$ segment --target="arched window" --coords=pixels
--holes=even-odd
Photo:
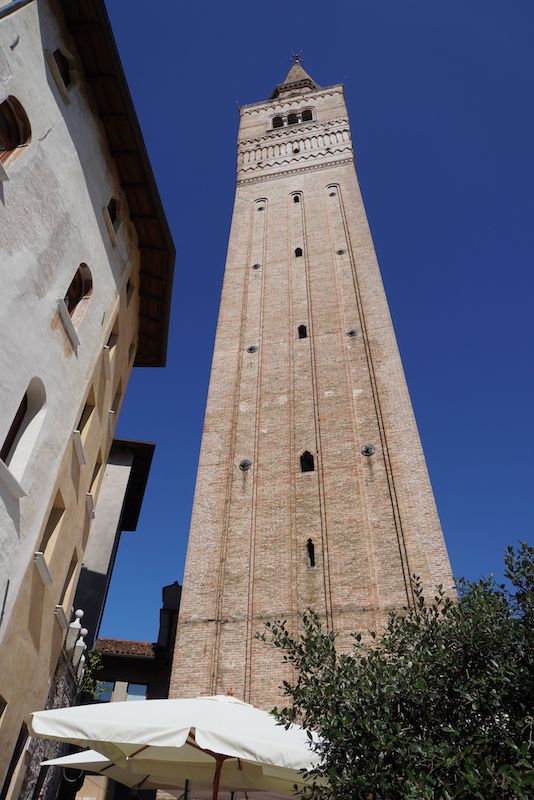
[[[28,409],[28,396],[26,391],[23,397],[11,425],[0,451],[0,457],[5,464],[9,463],[9,455],[13,447],[16,437],[20,430]]]
[[[35,377],[30,382],[17,410],[0,450],[0,457],[17,479],[21,478],[41,427],[45,411],[46,394],[44,385],[40,379]]]
[[[53,57],[55,61],[60,76],[66,88],[68,89],[72,81],[70,71],[70,64],[69,60],[60,49],[56,49],[53,53]]]
[[[314,457],[309,451],[305,451],[300,457],[300,462],[301,472],[310,472],[314,471]]]
[[[302,113],[302,121],[310,121],[314,118],[313,117],[311,109],[304,109]]]
[[[283,117],[279,116],[273,118],[272,125],[273,128],[278,128],[283,127],[284,122]]]
[[[107,206],[107,211],[109,215],[110,220],[114,230],[117,231],[120,225],[121,220],[120,217],[120,202],[116,197],[112,197],[109,202]]]
[[[307,329],[305,325],[300,325],[298,328],[298,337],[299,339],[303,339],[307,338]]]
[[[295,113],[291,113],[290,115],[289,113],[287,120],[289,125],[297,124],[299,122],[298,115]]]
[[[91,272],[87,264],[82,263],[77,270],[64,298],[64,302],[75,329],[78,327],[82,319],[91,296],[93,286]]]
[[[9,157],[17,148],[27,144],[31,136],[31,130],[28,118],[20,102],[14,96],[10,96],[0,104],[0,162],[5,162]]]
[[[315,567],[315,551],[314,544],[311,538],[309,538],[306,545],[307,555],[308,567]]]
[[[294,195],[293,198],[293,202],[296,203],[300,203],[300,196],[298,195]]]
[[[295,249],[295,257],[302,257],[303,253],[302,248],[299,247]]]

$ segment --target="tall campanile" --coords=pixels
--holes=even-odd
[[[279,686],[286,675],[276,652],[254,638],[266,619],[284,618],[297,630],[299,614],[309,605],[321,613],[325,626],[339,632],[340,647],[348,647],[350,632],[381,627],[390,610],[411,604],[410,574],[417,573],[430,591],[440,583],[453,592],[450,567],[358,182],[342,85],[321,88],[295,60],[284,82],[276,87],[270,99],[241,108],[238,147],[237,185],[197,479],[171,685],[172,697],[222,693],[232,687],[237,697],[269,709],[280,700]]]

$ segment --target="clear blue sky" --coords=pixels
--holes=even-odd
[[[505,545],[520,538],[533,540],[533,436],[534,144],[534,5],[531,0],[503,3],[496,0],[348,0],[296,3],[130,1],[106,0],[115,36],[177,249],[167,368],[133,370],[117,435],[158,443],[137,532],[123,533],[101,635],[144,640],[156,637],[161,587],[182,576],[218,306],[234,192],[238,105],[265,99],[288,70],[290,51],[302,50],[305,67],[320,85],[344,82],[361,185],[454,573],[472,578],[488,572],[500,573]]]

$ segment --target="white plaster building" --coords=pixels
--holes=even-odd
[[[0,3],[0,387],[0,788],[0,799],[16,796],[16,780],[25,745],[23,718],[30,711],[43,706],[61,649],[93,518],[98,516],[99,490],[132,366],[162,366],[165,361],[174,249],[102,0],[50,0]]]

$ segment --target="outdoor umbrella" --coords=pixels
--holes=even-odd
[[[264,791],[281,796],[291,795],[293,786],[304,782],[299,770],[312,768],[319,758],[310,750],[307,732],[295,724],[285,730],[271,715],[228,695],[190,699],[155,700],[138,703],[127,702],[91,705],[35,712],[30,716],[29,725],[32,735],[82,746],[89,746],[109,760],[109,764],[95,770],[114,777],[120,772],[122,777],[114,778],[131,786],[157,786],[161,788],[183,788],[186,780],[196,790],[211,788],[214,800],[218,797],[219,788],[231,791]]]

